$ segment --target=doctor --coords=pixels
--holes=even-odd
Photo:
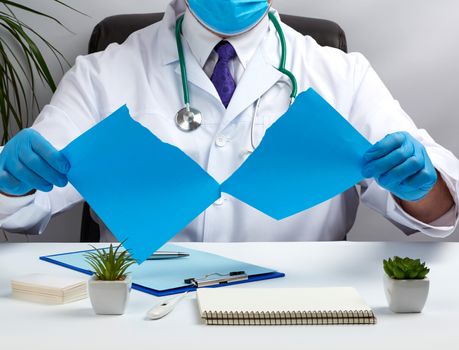
[[[231,175],[260,142],[267,128],[289,108],[293,81],[278,69],[282,50],[275,22],[268,15],[269,10],[280,23],[280,19],[268,0],[175,0],[168,7],[162,21],[132,34],[123,45],[112,44],[104,52],[78,57],[75,65],[64,77],[50,103],[42,111],[31,128],[21,131],[4,148],[0,156],[0,222],[2,228],[15,232],[41,233],[53,215],[63,211],[81,201],[81,197],[67,181],[68,162],[58,151],[122,105],[127,104],[134,118],[163,140],[179,147],[197,162],[220,183]],[[281,28],[285,35],[287,52],[286,67],[296,78],[299,92],[312,87],[319,93],[374,145],[364,157],[363,175],[367,178],[357,186],[317,206],[281,221],[276,221],[230,196],[225,194],[176,236],[176,240],[197,241],[269,241],[342,240],[352,227],[360,200],[389,219],[407,234],[418,231],[433,237],[444,237],[453,232],[458,220],[459,162],[453,154],[436,143],[426,131],[418,128],[391,95],[366,59],[359,53],[346,54],[336,49],[320,46],[310,37],[305,37],[281,22]],[[187,124],[185,119],[175,118],[187,101],[203,115]],[[180,64],[177,44],[182,46],[186,64],[189,99],[185,96],[182,84],[183,72]],[[184,14],[178,43],[175,34],[177,20]],[[106,230],[102,230],[102,241],[109,241],[115,238]],[[147,215],[149,208],[137,208]]]

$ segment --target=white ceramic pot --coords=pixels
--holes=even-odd
[[[94,275],[88,282],[88,292],[93,309],[96,314],[109,315],[120,315],[124,313],[129,298],[132,282],[130,277],[127,277],[122,281],[107,281],[97,280]]]
[[[426,302],[429,290],[429,278],[409,280],[398,280],[390,278],[387,274],[384,274],[384,284],[385,294],[391,311],[398,313],[417,313],[421,312]]]

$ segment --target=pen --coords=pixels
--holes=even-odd
[[[149,260],[155,260],[168,259],[172,259],[179,258],[188,257],[190,254],[182,252],[161,251],[157,251],[148,258],[146,259]]]
[[[167,251],[157,251],[145,260],[158,260],[173,259],[187,257],[191,254],[182,252]]]

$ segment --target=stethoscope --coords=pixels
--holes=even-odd
[[[176,41],[181,73],[184,104],[186,106],[177,112],[175,120],[179,129],[185,132],[189,132],[197,129],[201,126],[203,117],[200,111],[190,106],[190,101],[187,75],[186,62],[181,38],[182,26],[184,15],[183,15],[176,21]],[[290,79],[292,86],[292,91],[290,97],[290,105],[297,96],[297,82],[293,73],[285,68],[287,51],[286,44],[286,40],[282,29],[279,22],[273,13],[269,12],[268,14],[269,18],[274,25],[278,34],[281,47],[281,55],[280,64],[278,70]],[[254,122],[253,120],[252,125],[251,140],[252,146],[254,149],[253,132]],[[254,120],[260,103],[260,99],[258,99],[255,111]]]

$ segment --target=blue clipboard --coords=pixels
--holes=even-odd
[[[243,271],[248,275],[248,279],[224,284],[214,285],[210,287],[219,287],[276,278],[284,277],[285,274],[271,269],[239,261],[214,254],[170,244],[166,244],[160,250],[173,251],[178,251],[188,253],[188,257],[174,259],[156,260],[150,260],[138,265],[131,266],[128,271],[133,279],[132,288],[136,290],[157,296],[165,296],[190,291],[195,291],[197,287],[185,283],[185,279],[196,278],[201,278],[211,274],[228,274],[235,271]],[[42,256],[38,259],[51,263],[89,275],[93,274],[84,258],[84,254],[92,250],[84,250],[80,251]]]

